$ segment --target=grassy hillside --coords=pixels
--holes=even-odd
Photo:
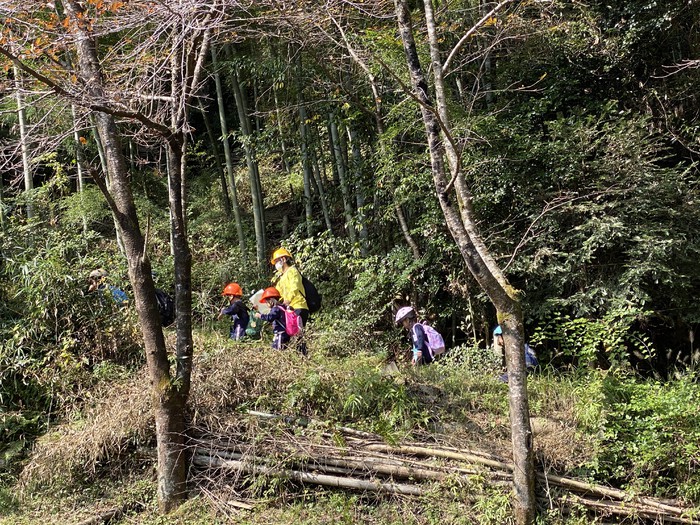
[[[339,355],[328,342],[344,337],[320,318],[310,334],[310,356],[274,351],[264,342],[234,343],[223,338],[226,324],[216,324],[197,335],[195,369],[189,418],[192,454],[201,443],[244,451],[277,468],[294,468],[321,449],[352,448],[361,431],[368,434],[361,441],[398,445],[409,443],[477,453],[507,462],[509,455],[509,428],[507,412],[507,386],[496,379],[499,371],[488,351],[460,346],[432,366],[416,369],[401,361],[388,368],[385,355],[356,348]],[[114,523],[311,523],[509,523],[509,483],[489,476],[488,469],[452,475],[442,481],[423,483],[423,496],[376,495],[363,491],[336,490],[273,476],[249,475],[192,466],[191,500],[171,517],[159,516],[155,496],[153,427],[144,373],[114,366],[100,382],[38,440],[16,481],[7,478],[0,495],[2,525],[78,523],[116,508],[122,513]],[[636,492],[697,503],[699,482],[694,465],[700,434],[693,412],[697,399],[697,385],[687,378],[666,385],[646,386],[620,374],[616,377],[597,372],[583,375],[551,374],[545,371],[532,376],[529,384],[537,458],[540,470],[618,485]],[[540,523],[608,523],[608,519],[592,517],[579,508],[561,505],[557,488],[540,487],[540,494],[548,494],[548,502],[543,501]],[[251,415],[250,411],[287,416],[279,419]],[[683,471],[679,455],[686,455],[687,469]],[[356,430],[356,435],[344,433],[344,427]],[[667,405],[675,400],[672,413]]]

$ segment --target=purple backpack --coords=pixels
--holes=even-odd
[[[445,344],[443,338],[439,332],[438,332],[432,327],[426,323],[416,323],[421,325],[425,333],[427,340],[427,346],[433,357],[441,354],[445,352]]]

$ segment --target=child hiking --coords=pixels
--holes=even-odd
[[[276,249],[270,259],[271,264],[275,266],[276,272],[272,280],[273,284],[279,292],[281,302],[293,310],[300,319],[301,334],[300,335],[299,350],[303,355],[307,355],[307,349],[303,331],[309,321],[310,312],[306,296],[306,290],[303,283],[303,277],[294,263],[291,253],[285,248]]]
[[[432,328],[417,321],[417,315],[415,311],[412,307],[402,307],[397,311],[395,319],[396,324],[400,324],[411,333],[412,345],[412,364],[415,366],[431,363],[438,354],[444,352],[444,343],[440,334]]]
[[[221,294],[229,300],[229,305],[222,308],[217,318],[218,319],[225,315],[231,316],[232,324],[230,328],[230,339],[238,341],[245,337],[247,328],[249,323],[249,315],[248,310],[242,300],[243,293],[239,284],[235,283],[230,283],[225,286]]]
[[[255,317],[263,320],[272,323],[273,335],[272,348],[280,350],[285,349],[290,339],[290,335],[288,335],[285,311],[283,310],[284,306],[281,304],[279,291],[274,287],[269,287],[265,289],[259,302],[263,304],[267,304],[270,308],[269,314],[262,314],[256,311]]]

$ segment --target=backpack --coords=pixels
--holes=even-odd
[[[298,334],[300,330],[299,318],[293,309],[289,309],[282,307],[280,307],[284,313],[285,317],[285,330],[288,336],[294,336]]]
[[[166,327],[172,324],[175,319],[175,305],[172,297],[160,289],[156,289],[155,293],[162,326]]]
[[[303,284],[305,293],[304,293],[308,308],[310,313],[314,313],[318,311],[321,307],[322,302],[322,298],[314,284],[302,274],[302,284]]]
[[[253,339],[259,339],[263,325],[263,321],[255,316],[250,316],[249,322],[245,332],[247,336]]]
[[[427,340],[427,346],[433,357],[443,354],[445,351],[445,344],[443,338],[439,332],[438,332],[431,326],[426,323],[416,323],[421,325],[425,333]]]

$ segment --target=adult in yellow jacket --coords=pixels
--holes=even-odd
[[[303,329],[309,321],[309,310],[306,300],[304,287],[301,274],[294,264],[293,259],[289,251],[284,248],[278,248],[273,254],[271,258],[271,263],[276,267],[276,273],[272,280],[274,285],[280,293],[283,304],[292,308],[302,321],[301,326],[302,330],[300,348],[300,350],[305,356],[307,352],[306,345],[303,336]]]

